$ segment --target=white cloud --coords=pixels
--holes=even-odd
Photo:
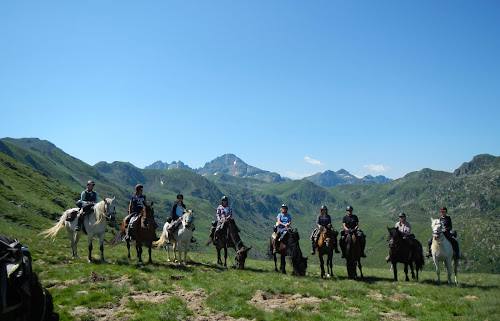
[[[308,156],[306,156],[305,155],[304,160],[307,162],[313,165],[317,166],[321,166],[324,164],[321,161],[313,159]]]
[[[301,173],[293,171],[287,171],[280,173],[283,177],[285,177],[296,180],[301,179],[305,177],[311,176],[314,174],[312,173]]]
[[[389,170],[389,167],[379,164],[380,165],[374,164],[367,164],[363,166],[363,167],[375,172],[384,172]]]

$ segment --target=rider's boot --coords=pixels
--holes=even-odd
[[[316,241],[315,243],[313,240],[312,245],[311,255],[314,255],[315,254],[315,250],[317,246]]]
[[[75,232],[79,232],[81,229],[82,220],[83,216],[83,212],[82,212],[77,215],[77,225],[75,229]]]
[[[170,244],[171,242],[171,235],[167,230],[166,244]]]
[[[432,253],[431,248],[432,243],[429,243],[428,246],[428,254],[426,256],[427,258],[431,258],[432,257]]]
[[[338,244],[336,241],[334,244],[334,249],[335,253],[340,253],[338,248]]]
[[[190,242],[192,243],[196,242],[196,239],[193,237],[192,237]]]

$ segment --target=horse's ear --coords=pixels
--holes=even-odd
[[[111,201],[113,202],[115,200],[116,196],[114,197],[113,197]]]
[[[246,249],[247,252],[252,249],[252,247],[249,247],[247,248]]]
[[[153,207],[154,202],[151,202],[150,207]]]

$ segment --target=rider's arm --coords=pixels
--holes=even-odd
[[[94,198],[94,203],[97,203],[98,201],[97,194],[98,193],[94,192],[95,197]]]
[[[132,200],[130,200],[129,207],[129,214],[133,213],[132,212]]]
[[[81,198],[80,199],[81,201],[85,201],[85,192],[84,190],[81,194]]]

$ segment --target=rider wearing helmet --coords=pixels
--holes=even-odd
[[[183,195],[181,194],[177,194],[176,201],[173,205],[171,210],[171,214],[167,221],[169,225],[167,229],[167,244],[169,244],[170,243],[172,234],[175,232],[180,225],[182,223],[181,218],[183,214],[186,209],[186,206],[183,202]],[[191,242],[195,242],[196,240],[192,236],[191,241]],[[194,230],[194,225],[193,227],[193,232]]]
[[[291,222],[291,216],[288,212],[288,208],[287,204],[282,204],[281,208],[281,212],[277,215],[277,220],[272,237],[274,241],[273,251],[273,255],[279,252],[279,244],[284,238],[288,229],[290,228]]]
[[[76,232],[80,231],[84,216],[85,215],[93,211],[93,207],[97,202],[97,193],[93,189],[95,185],[94,181],[90,180],[87,183],[87,190],[82,191],[80,200],[77,202],[77,206],[81,208],[80,212],[78,214],[77,226],[75,229]]]
[[[413,248],[413,244],[414,234],[411,233],[411,226],[409,222],[407,222],[405,213],[402,212],[398,214],[399,221],[395,224],[395,228],[400,232],[403,234],[403,239],[407,239],[409,241],[410,247],[411,248]],[[386,262],[390,262],[390,257],[389,254],[386,258]]]
[[[352,214],[353,210],[353,206],[347,206],[346,209],[347,215],[343,219],[343,230],[341,231],[341,235],[340,244],[342,252],[342,258],[345,258],[346,244],[346,239],[345,241],[346,236],[350,234],[355,232],[361,241],[361,248],[362,252],[361,257],[366,257],[365,252],[364,254],[365,246],[366,242],[364,233],[360,230],[358,225],[359,221],[357,216]]]
[[[134,222],[136,221],[137,215],[142,212],[146,203],[146,195],[143,194],[143,188],[144,188],[142,184],[137,184],[135,187],[135,194],[131,197],[129,205],[129,214],[126,218],[126,222],[128,222],[128,226],[125,238],[129,239],[135,226]]]
[[[228,219],[232,219],[232,209],[228,204],[228,197],[224,195],[221,199],[221,204],[217,207],[216,214],[216,221],[212,221],[212,227],[210,231],[210,235],[209,237],[215,241],[217,237],[218,232],[220,229],[219,227]]]
[[[318,216],[316,221],[317,227],[313,231],[310,238],[312,242],[312,249],[311,254],[313,255],[315,254],[315,250],[318,246],[318,238],[320,233],[324,228],[331,229],[334,235],[334,243],[335,253],[339,253],[337,245],[337,240],[338,232],[332,227],[330,214],[329,216],[327,206],[323,205],[320,210],[320,214]]]

